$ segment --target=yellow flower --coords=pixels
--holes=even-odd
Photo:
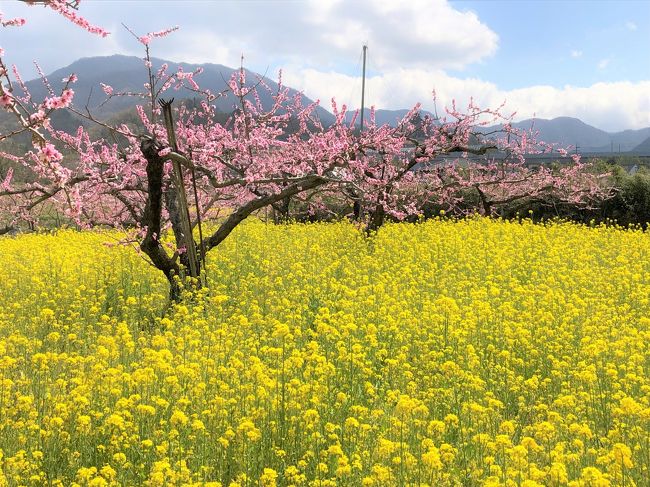
[[[348,485],[388,487],[405,483],[427,487],[462,484],[570,487],[646,484],[648,445],[641,441],[650,424],[647,354],[650,306],[647,260],[650,244],[647,232],[610,226],[588,227],[559,222],[541,225],[476,218],[459,221],[439,218],[412,224],[388,224],[369,239],[350,223],[269,225],[253,219],[242,226],[206,262],[207,285],[181,303],[167,307],[167,281],[127,246],[103,246],[103,241],[134,237],[111,231],[35,233],[0,240],[0,393],[2,441],[0,485],[144,485],[218,485],[227,470],[230,487],[281,485],[298,487]],[[174,248],[173,239],[161,236],[163,244]]]
[[[121,465],[125,463],[127,459],[125,454],[121,452],[120,452],[113,454],[113,459],[117,464]]]
[[[629,447],[622,443],[615,443],[612,448],[612,454],[614,459],[617,464],[626,468],[632,468],[633,464],[631,459],[632,453]]]
[[[270,468],[264,468],[263,473],[260,478],[260,482],[263,487],[276,487],[276,482],[278,475],[276,471]]]
[[[439,450],[435,447],[431,446],[427,452],[422,454],[422,460],[425,465],[429,468],[435,470],[439,470],[443,468],[443,465],[440,456]]]
[[[608,479],[604,477],[602,473],[595,467],[587,467],[582,470],[581,479],[586,486],[593,487],[609,487],[611,483]]]
[[[184,426],[188,424],[189,419],[186,414],[182,411],[175,409],[170,418],[170,423],[174,426]]]

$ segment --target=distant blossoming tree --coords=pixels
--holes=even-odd
[[[180,276],[200,277],[207,253],[221,244],[241,222],[259,209],[318,191],[351,195],[366,212],[369,231],[379,228],[387,214],[399,219],[418,212],[422,202],[435,200],[451,206],[457,204],[458,190],[471,188],[480,195],[482,212],[489,214],[494,206],[511,199],[551,190],[567,199],[588,202],[605,194],[597,178],[576,165],[557,171],[529,169],[524,163],[525,154],[550,148],[535,141],[531,135],[514,129],[499,110],[481,110],[471,102],[464,114],[453,106],[448,112],[449,120],[421,119],[419,104],[395,127],[375,125],[373,118],[361,133],[355,129],[355,120],[347,121],[347,110],[331,100],[335,121],[326,127],[316,115],[317,102],[305,106],[301,95],[292,96],[279,77],[278,88],[272,91],[262,78],[248,80],[242,67],[228,82],[225,93],[210,93],[195,82],[197,72],[170,72],[166,64],[155,70],[149,52],[151,40],[166,36],[175,28],[136,37],[146,51],[144,61],[148,79],[141,93],[129,93],[147,100],[136,109],[144,130],[139,132],[124,125],[110,127],[112,140],[93,140],[82,126],[73,134],[55,130],[46,122],[51,111],[65,107],[83,115],[72,106],[71,75],[61,93],[34,104],[23,82],[18,82],[25,94],[18,98],[12,89],[2,88],[3,108],[16,114],[23,129],[34,133],[35,149],[23,155],[0,154],[27,168],[34,176],[31,182],[12,184],[11,175],[5,175],[0,192],[5,212],[12,211],[15,219],[31,219],[41,204],[54,205],[81,226],[108,225],[129,229],[131,237],[154,266],[168,278],[171,299],[181,298]],[[188,108],[160,99],[168,89],[185,87],[203,99],[196,108]],[[214,99],[221,96],[231,97],[236,108],[226,125],[216,122]],[[225,209],[224,215],[206,235],[201,223],[216,209]],[[484,156],[494,149],[508,155],[507,160],[469,161],[464,155]],[[104,33],[70,15],[70,2],[55,2],[70,20],[100,35]],[[503,121],[503,130],[483,135],[476,127]],[[431,164],[439,155],[459,153],[457,161],[444,165]],[[125,96],[104,83],[102,88],[107,97]],[[268,90],[273,105],[263,105],[259,90]],[[76,159],[64,160],[59,148],[77,153]],[[164,238],[169,229],[174,238],[171,243]]]
[[[503,106],[496,109],[482,109],[471,100],[463,112],[453,103],[442,118],[422,117],[418,105],[394,128],[375,126],[373,119],[360,140],[372,137],[377,150],[369,163],[357,169],[361,171],[351,184],[353,197],[361,212],[365,208],[369,232],[382,226],[386,215],[399,220],[418,212],[429,203],[453,213],[479,213],[490,217],[501,206],[518,200],[551,196],[560,201],[591,208],[610,194],[611,188],[604,182],[603,175],[591,172],[578,156],[569,157],[567,151],[539,141],[535,132],[516,129],[510,124],[515,114],[503,115]],[[527,155],[551,153],[566,161],[560,168],[532,167],[526,160]],[[467,205],[468,198],[475,200],[477,205]]]

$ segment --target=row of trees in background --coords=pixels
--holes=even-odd
[[[280,219],[290,218],[292,208],[311,215],[326,214],[344,206],[352,209],[351,214],[371,234],[388,219],[401,220],[417,217],[430,207],[457,214],[471,212],[492,215],[513,204],[546,198],[579,208],[594,208],[611,195],[612,189],[603,175],[578,161],[555,168],[528,168],[525,155],[554,149],[531,134],[511,127],[512,115],[503,115],[503,109],[481,109],[472,102],[462,111],[453,104],[440,119],[422,116],[419,104],[395,127],[376,125],[373,116],[360,132],[346,117],[347,108],[330,102],[335,121],[326,127],[316,115],[317,102],[304,106],[301,95],[291,96],[279,78],[279,89],[272,91],[262,78],[248,80],[243,68],[230,79],[225,93],[212,93],[201,88],[194,79],[196,72],[168,72],[167,66],[154,67],[150,55],[150,43],[176,29],[134,36],[145,50],[144,65],[148,80],[141,93],[116,93],[111,86],[101,85],[107,96],[139,96],[144,103],[136,108],[141,129],[124,124],[112,126],[73,104],[75,75],[70,73],[61,92],[51,92],[44,100],[33,100],[15,68],[9,69],[0,52],[0,107],[15,115],[18,129],[0,136],[0,140],[29,132],[34,148],[22,154],[0,153],[0,157],[21,167],[28,178],[14,182],[11,169],[4,169],[0,186],[0,210],[8,227],[26,221],[35,224],[45,208],[55,209],[82,227],[107,225],[125,228],[149,261],[169,279],[171,298],[180,298],[179,276],[200,277],[206,254],[220,245],[241,222],[256,212],[270,210]],[[82,125],[74,134],[54,129],[49,121],[54,111],[67,109],[106,129],[106,137],[93,139]],[[79,3],[56,1],[47,5],[94,34],[106,35],[104,31],[87,23],[73,11]],[[160,98],[173,89],[189,89],[201,100],[192,107]],[[217,97],[231,97],[235,110],[226,123],[219,119],[213,102]],[[211,224],[209,233],[202,223],[219,209],[224,216]],[[450,153],[459,155],[452,163],[436,164],[431,162]],[[501,122],[503,129],[485,134],[479,128]],[[272,106],[261,103],[260,90],[270,91]],[[0,20],[4,26],[20,26],[22,20]],[[496,151],[507,156],[498,160],[489,156]],[[169,232],[173,235],[173,244],[162,238]],[[479,162],[466,156],[484,156]]]
[[[555,199],[550,195],[521,202],[517,205],[508,205],[501,209],[498,215],[508,219],[531,215],[536,221],[556,219],[570,220],[586,224],[617,224],[625,227],[638,225],[646,229],[650,223],[650,173],[646,168],[642,168],[633,174],[627,173],[623,167],[616,165],[608,165],[603,162],[596,164],[595,170],[608,175],[608,185],[611,189],[610,196],[602,200],[599,204],[591,206],[574,205]]]
[[[633,173],[629,173],[620,165],[600,161],[587,168],[597,174],[606,175],[601,184],[610,190],[609,195],[589,205],[580,202],[574,203],[557,197],[551,192],[541,192],[537,195],[525,196],[493,207],[491,215],[498,218],[511,219],[531,218],[536,221],[569,220],[585,224],[617,224],[625,227],[639,225],[646,229],[650,223],[650,171],[644,167]],[[272,207],[264,216],[274,222],[293,221],[300,222],[335,221],[346,218],[353,218],[354,202],[342,195],[333,195],[317,208],[309,206],[303,198],[297,197],[285,202],[281,207]],[[411,222],[441,216],[448,218],[463,218],[469,215],[481,213],[482,203],[477,192],[470,189],[458,191],[458,205],[453,209],[433,201],[425,202],[416,214],[409,215],[405,220]]]

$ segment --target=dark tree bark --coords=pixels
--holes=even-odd
[[[353,205],[353,221],[359,221],[361,217],[361,203],[359,199],[355,199]]]
[[[383,205],[379,202],[371,213],[366,229],[366,233],[369,235],[374,232],[375,232],[384,224],[386,215],[385,210]]]
[[[290,218],[290,209],[291,197],[286,197],[288,198],[284,198],[278,202],[271,205],[273,210],[273,219],[275,224],[281,223],[288,222]]]
[[[289,198],[304,191],[315,188],[329,182],[326,177],[315,175],[310,175],[299,181],[291,184],[278,193],[271,194],[260,197],[250,201],[233,212],[210,237],[206,238],[201,248],[206,253],[218,245],[245,219],[257,210],[282,200],[285,198]]]
[[[181,234],[176,231],[181,229],[176,204],[177,200],[172,184],[164,185],[163,178],[164,158],[157,155],[163,147],[151,138],[145,138],[141,143],[141,151],[147,162],[147,199],[144,214],[141,220],[142,226],[146,228],[146,233],[140,247],[156,268],[162,271],[170,284],[170,300],[179,301],[181,297],[181,289],[179,279],[183,276],[182,270],[185,265],[181,254],[179,266],[178,255],[170,256],[160,242],[163,201],[165,202],[172,222],[172,227],[178,244],[183,241]],[[288,185],[277,193],[261,195],[238,208],[226,219],[212,235],[204,239],[199,247],[192,241],[199,256],[199,262],[204,258],[206,253],[218,245],[244,220],[254,212],[264,207],[288,200],[302,192],[320,186],[330,181],[325,177],[316,175],[310,175]]]
[[[170,299],[174,301],[180,301],[181,288],[177,279],[180,275],[180,268],[175,259],[170,257],[160,242],[162,225],[161,221],[163,202],[163,179],[164,159],[157,154],[162,147],[152,139],[146,138],[141,141],[141,151],[147,161],[146,171],[147,175],[147,200],[141,224],[146,228],[146,234],[140,245],[141,250],[150,258],[154,266],[163,272],[170,285]]]
[[[192,236],[185,236],[181,218],[181,209],[178,203],[178,192],[174,183],[170,182],[166,187],[164,193],[165,204],[169,215],[177,248],[183,248],[189,242],[197,248]],[[190,252],[182,252],[179,257],[181,267],[181,271],[184,275],[184,270],[191,269],[190,256]],[[197,275],[200,275],[200,258],[194,264],[197,270]],[[183,274],[181,277],[185,277]]]

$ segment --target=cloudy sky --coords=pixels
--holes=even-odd
[[[390,109],[408,108],[419,100],[427,110],[433,108],[431,92],[436,89],[439,109],[453,99],[463,104],[472,96],[480,105],[494,107],[506,100],[509,111],[517,111],[517,118],[573,116],[604,130],[613,131],[650,126],[650,0],[581,1],[561,0],[506,0],[458,1],[436,0],[278,0],[146,1],[83,0],[79,11],[89,20],[113,32],[109,38],[98,38],[72,26],[49,9],[28,6],[14,0],[0,1],[0,10],[7,16],[25,16],[29,24],[19,29],[2,29],[0,40],[8,61],[17,63],[29,76],[31,61],[38,60],[46,72],[62,67],[81,57],[119,53],[141,55],[140,45],[122,28],[122,23],[142,34],[178,24],[180,30],[168,38],[156,40],[152,45],[154,56],[175,61],[218,63],[237,67],[243,54],[247,68],[271,75],[282,67],[284,82],[329,107],[331,97],[356,108],[360,104],[362,44],[368,44],[367,104]]]

